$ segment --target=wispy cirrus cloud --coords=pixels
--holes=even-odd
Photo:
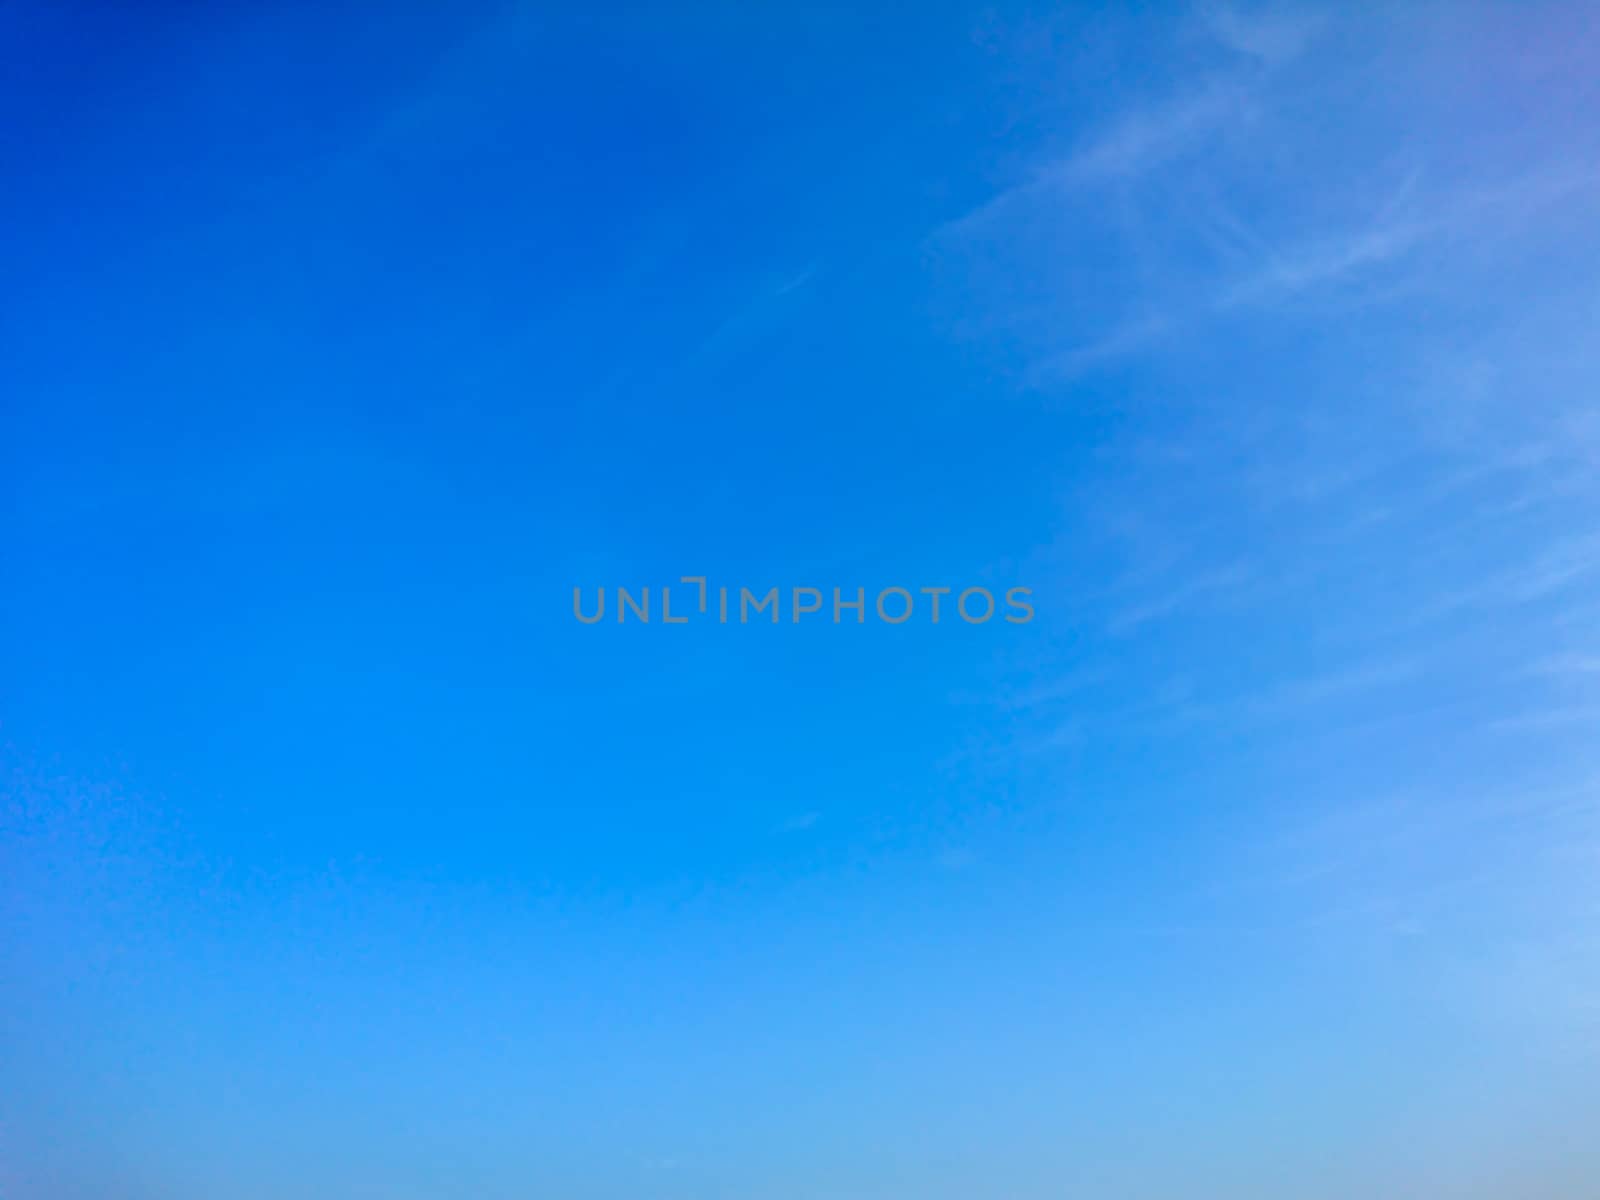
[[[1546,707],[1498,718],[1492,724],[1492,728],[1501,731],[1556,729],[1577,726],[1600,726],[1600,705],[1568,705]]]
[[[1217,79],[1204,84],[1190,92],[1153,108],[1133,108],[1091,134],[1074,154],[1044,173],[1044,180],[1059,184],[1084,184],[1123,180],[1144,174],[1167,163],[1203,149],[1218,132],[1245,123],[1255,110],[1256,98],[1251,88],[1233,80]]]
[[[1027,376],[1035,385],[1067,383],[1204,329],[1210,322],[1249,309],[1262,309],[1331,294],[1366,304],[1390,303],[1423,288],[1436,288],[1460,274],[1463,261],[1492,262],[1497,244],[1535,233],[1542,221],[1572,213],[1600,196],[1600,167],[1557,165],[1481,186],[1443,187],[1419,195],[1414,168],[1372,204],[1373,217],[1282,240],[1251,235],[1248,255],[1233,254],[1231,266],[1197,277],[1190,273],[1178,294],[1142,296],[1137,302],[1145,311],[1120,319],[1103,332],[1057,351],[1040,353]],[[1565,419],[1578,433],[1589,431],[1584,417],[1570,413]]]
[[[1218,79],[1159,104],[1133,107],[1083,135],[1076,149],[1063,157],[1037,165],[1024,179],[1005,188],[969,212],[946,223],[934,232],[935,239],[957,238],[987,230],[1032,208],[1096,186],[1130,182],[1163,166],[1201,151],[1223,130],[1249,120],[1255,108],[1251,90],[1240,82]]]
[[[1173,331],[1174,319],[1162,313],[1125,320],[1100,336],[1044,358],[1033,366],[1028,377],[1034,382],[1060,382],[1085,375],[1106,364],[1125,359],[1158,343]]]
[[[1189,610],[1195,604],[1212,601],[1247,588],[1257,577],[1244,563],[1234,563],[1200,571],[1176,582],[1165,591],[1133,603],[1114,614],[1108,624],[1109,631],[1115,634],[1128,634],[1155,620]]]
[[[1027,381],[1037,386],[1072,383],[1107,367],[1167,348],[1223,319],[1325,297],[1347,308],[1400,303],[1420,292],[1478,287],[1549,228],[1591,207],[1600,186],[1600,158],[1559,141],[1472,160],[1409,129],[1407,107],[1416,88],[1400,59],[1373,56],[1367,91],[1330,95],[1308,49],[1336,23],[1341,44],[1380,36],[1382,22],[1293,8],[1213,4],[1200,9],[1201,27],[1211,44],[1250,61],[1250,68],[1204,62],[1161,97],[1134,97],[1010,186],[936,233],[946,245],[973,239],[986,259],[1010,236],[1026,271],[1059,254],[1063,317],[1052,345],[1045,316],[1050,298],[1030,288],[1026,322],[1034,355]],[[1079,294],[1082,255],[1117,245],[1138,269],[1103,289],[1103,314],[1086,314]],[[1415,36],[1451,37],[1419,20]]]
[[[1593,192],[1600,183],[1600,172],[1588,167],[1562,164],[1480,186],[1465,186],[1420,196],[1415,169],[1391,193],[1371,223],[1338,229],[1265,252],[1258,266],[1242,277],[1223,285],[1213,298],[1218,308],[1282,299],[1317,288],[1340,285],[1401,260],[1435,243],[1443,249],[1464,242],[1477,246],[1514,236],[1550,208]]]
[[[1245,8],[1233,4],[1215,3],[1203,7],[1202,16],[1208,30],[1216,40],[1233,52],[1269,65],[1277,65],[1287,62],[1302,53],[1324,26],[1323,15],[1309,10],[1259,7]]]
[[[1523,563],[1500,570],[1487,578],[1476,580],[1458,589],[1441,593],[1428,610],[1428,615],[1439,616],[1465,608],[1513,607],[1542,601],[1569,589],[1600,572],[1600,535],[1572,535],[1549,540]]]
[[[1551,656],[1541,659],[1528,669],[1531,674],[1550,676],[1600,677],[1600,655],[1582,654],[1565,654]]]
[[[1138,100],[1080,134],[1073,149],[1063,157],[1039,165],[1027,176],[937,231],[941,236],[973,230],[1029,202],[1061,190],[1128,182],[1207,150],[1218,136],[1244,127],[1262,115],[1264,102],[1260,77],[1228,71],[1191,83],[1166,98]],[[1321,27],[1321,19],[1303,14],[1247,12],[1228,5],[1213,5],[1202,10],[1203,28],[1220,45],[1275,68],[1295,57]]]

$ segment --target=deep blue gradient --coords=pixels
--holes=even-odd
[[[45,4],[0,6],[0,1055],[0,1191],[7,1199],[679,1197],[1582,1197],[1598,1186],[1600,1024],[1600,502],[1600,29],[1586,4],[1036,7]],[[736,588],[1031,587],[1032,623],[579,624],[571,591],[673,584],[687,574]]]

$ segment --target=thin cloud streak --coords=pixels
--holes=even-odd
[[[1210,4],[1203,11],[1204,21],[1210,33],[1228,49],[1271,66],[1278,66],[1300,55],[1323,28],[1325,20],[1318,14],[1296,10],[1246,11],[1232,4]]]

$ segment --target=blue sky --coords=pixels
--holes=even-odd
[[[21,1198],[354,1197],[1110,1197],[1581,1196],[1600,1180],[1600,808],[1600,388],[1600,23],[1582,3],[1349,6],[618,6],[98,5],[19,2],[0,16],[0,944],[0,1193]],[[1031,587],[1032,623],[577,624],[572,588],[663,586],[695,574],[736,587]]]

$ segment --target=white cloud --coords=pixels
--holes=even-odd
[[[1157,343],[1172,330],[1172,321],[1164,316],[1151,316],[1128,321],[1114,328],[1101,338],[1078,345],[1044,360],[1033,369],[1032,376],[1036,381],[1061,382],[1075,378],[1107,363],[1127,358]]]
[[[1231,4],[1211,4],[1204,9],[1202,14],[1210,33],[1230,50],[1272,66],[1278,65],[1297,57],[1317,33],[1323,24],[1322,18],[1315,14],[1284,8],[1243,10]]]
[[[1179,583],[1165,593],[1125,609],[1113,617],[1108,626],[1110,632],[1118,634],[1129,633],[1150,622],[1177,613],[1188,611],[1194,604],[1238,591],[1253,582],[1255,577],[1249,569],[1238,563],[1203,572]]]
[[[1089,138],[1077,152],[1052,172],[1056,178],[1071,182],[1098,182],[1136,176],[1203,148],[1220,131],[1248,121],[1254,108],[1251,93],[1232,83],[1216,81],[1158,108],[1131,110]]]
[[[1532,673],[1544,675],[1575,676],[1600,675],[1600,656],[1575,654],[1554,656],[1542,660],[1529,669]]]

